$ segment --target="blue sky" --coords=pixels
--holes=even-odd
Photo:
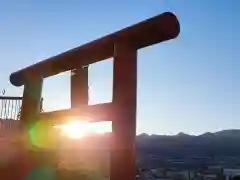
[[[114,1],[106,0],[101,2],[97,0],[81,1],[41,1],[26,1],[20,4],[15,1],[1,3],[0,12],[0,50],[1,68],[0,75],[1,89],[6,89],[6,95],[22,95],[22,88],[13,87],[9,82],[9,74],[18,69],[100,37],[166,11],[172,11],[177,15],[181,24],[181,34],[177,39],[147,48],[139,51],[138,88],[138,133],[175,134],[182,131],[187,133],[198,134],[207,131],[215,131],[230,128],[240,128],[240,102],[240,83],[239,60],[240,34],[240,13],[238,9],[240,2],[231,0],[194,1],[186,0],[150,0]],[[90,103],[104,102],[111,100],[112,61],[104,61],[90,66]],[[48,78],[44,83],[43,95],[44,99],[44,106],[46,110],[68,108],[70,99],[69,74],[67,73],[54,77]]]

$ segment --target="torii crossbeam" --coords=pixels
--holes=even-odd
[[[145,47],[169,40],[177,37],[180,31],[180,26],[176,16],[170,12],[166,12],[157,16],[91,42],[63,53],[11,74],[10,79],[11,83],[16,86],[20,86],[24,85],[24,89],[21,118],[20,118],[23,130],[30,124],[33,119],[38,120],[42,118],[52,120],[56,119],[63,120],[67,116],[84,116],[93,121],[112,121],[113,138],[113,142],[111,150],[111,167],[110,174],[111,180],[131,180],[135,179],[136,172],[135,165],[135,137],[136,131],[137,77],[137,50]],[[71,81],[71,108],[66,110],[61,110],[48,113],[40,113],[39,109],[41,97],[43,79],[69,70],[72,70]],[[88,70],[87,66],[94,63],[112,57],[114,60],[113,85],[113,99],[111,103],[88,106]]]

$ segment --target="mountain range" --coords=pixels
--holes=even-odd
[[[161,135],[155,135],[141,134],[136,137],[136,141],[138,152],[142,155],[150,154],[154,156],[175,157],[197,156],[206,157],[210,157],[208,156],[215,157],[226,157],[240,156],[240,130],[234,129],[224,130],[213,133],[209,132],[197,136],[180,133],[176,135],[171,136]]]

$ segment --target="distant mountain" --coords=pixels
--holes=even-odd
[[[227,137],[234,138],[232,137],[239,138],[240,136],[240,130],[236,129],[231,129],[233,130],[225,130],[219,131],[214,133],[215,136],[222,137]]]
[[[213,137],[211,136],[224,137],[240,137],[240,129],[228,129],[230,130],[226,130],[218,131],[213,133],[211,132],[207,132],[197,136],[193,135],[190,135],[183,132],[181,132],[176,135],[156,135],[158,134],[149,135],[145,133],[138,135],[138,137],[142,137],[143,136],[147,137],[148,135],[148,137],[153,136],[164,137],[168,136],[166,137],[177,137],[175,136],[182,137],[201,137],[206,136]]]
[[[240,130],[233,129],[231,130],[226,130],[220,131],[213,133],[208,132],[198,136],[189,135],[184,133],[180,133],[176,135],[171,136],[161,135],[147,135],[147,134],[136,136],[136,140],[138,151],[141,155],[152,154],[150,155],[161,156],[177,157],[194,156],[240,156]]]
[[[192,136],[187,134],[186,134],[182,132],[181,132],[176,135],[179,137],[187,137]]]

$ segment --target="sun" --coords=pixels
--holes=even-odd
[[[56,125],[55,128],[56,128],[60,129],[61,133],[65,136],[72,139],[78,139],[94,134],[101,134],[111,132],[112,128],[111,127],[111,123],[107,122],[102,122],[90,123],[86,121],[78,120],[72,120],[65,124]]]

